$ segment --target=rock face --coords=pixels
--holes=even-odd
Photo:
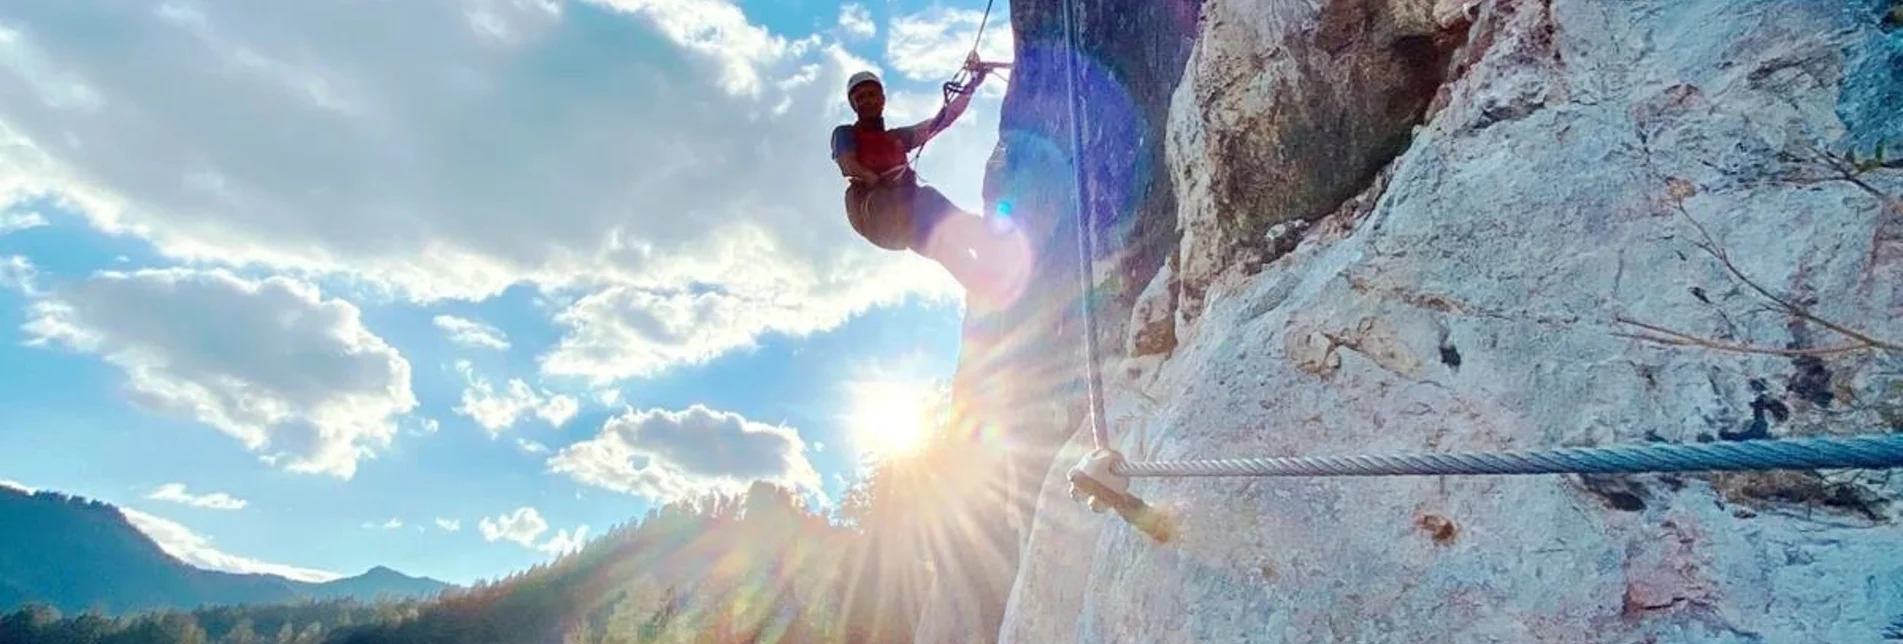
[[[1206,9],[1204,26],[1171,105],[1167,138],[1171,176],[1181,197],[1181,272],[1187,316],[1197,314],[1207,282],[1227,264],[1261,262],[1268,245],[1263,233],[1270,225],[1321,218],[1361,189],[1380,168],[1407,146],[1411,131],[1442,81],[1448,54],[1468,25],[1468,15],[1457,8],[1444,12],[1445,26],[1432,19],[1433,0],[1355,1],[1316,2],[1212,2]]]
[[[1514,0],[1415,2],[1207,0],[1190,29],[1194,50],[1151,47],[1185,24],[1090,2],[1079,24],[1099,36],[1124,28],[1123,40],[1087,40],[1101,79],[1144,77],[1148,100],[1087,85],[1085,182],[1100,239],[1095,262],[1120,269],[1098,281],[1106,366],[1146,353],[1147,367],[1104,369],[1104,403],[1114,445],[1128,457],[1155,459],[1491,450],[1903,431],[1903,163],[1869,161],[1879,142],[1903,158],[1903,41],[1892,1]],[[1076,267],[1054,258],[1037,289],[1013,310],[973,320],[962,400],[978,423],[1001,423],[1034,501],[1025,532],[1008,535],[1016,579],[995,622],[999,641],[1877,642],[1903,613],[1903,531],[1897,524],[1903,478],[1858,471],[1619,477],[1136,478],[1132,491],[1175,514],[1179,538],[1157,545],[1112,515],[1091,513],[1066,495],[1064,472],[1092,444],[1079,384]],[[1057,1],[1014,5],[1020,43],[992,195],[1019,203],[1044,232],[1045,258],[1072,252],[1066,130]],[[990,612],[932,634],[988,632]],[[1162,157],[1141,182],[1112,164]],[[1172,348],[1159,352],[1135,337],[1156,337],[1167,318]]]
[[[1079,420],[1087,417],[1082,310],[1087,303],[1096,322],[1098,351],[1109,360],[1123,343],[1132,303],[1175,247],[1175,194],[1164,171],[1169,103],[1187,59],[1197,24],[1198,0],[1112,0],[1071,3],[1077,14],[1066,17],[1061,2],[1037,0],[1013,5],[1014,63],[1001,117],[999,140],[985,179],[985,211],[1006,214],[1028,237],[1037,264],[1026,296],[1002,310],[971,310],[966,321],[961,363],[952,385],[958,421],[973,439],[995,449],[996,471],[969,473],[992,482],[955,511],[970,528],[948,547],[931,552],[938,574],[915,640],[921,642],[988,641],[998,631],[1046,469]],[[1092,216],[1092,267],[1080,270],[1077,218],[1080,185]],[[1086,117],[1077,133],[1086,154],[1074,153],[1071,99]],[[1092,298],[1083,301],[1085,274],[1092,284]],[[1081,90],[1073,92],[1071,69]]]

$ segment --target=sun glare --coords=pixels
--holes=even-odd
[[[930,390],[922,385],[898,382],[871,382],[857,384],[853,387],[851,412],[848,419],[854,436],[855,448],[879,460],[908,456],[923,446],[931,428],[928,406],[931,401]]]

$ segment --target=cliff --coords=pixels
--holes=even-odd
[[[1023,0],[1012,6],[1017,58],[985,195],[1034,232],[1039,281],[1013,307],[972,313],[956,395],[975,436],[1001,447],[999,493],[968,500],[974,516],[1009,509],[1009,527],[983,531],[987,558],[954,553],[919,640],[1086,641],[1879,641],[1903,612],[1903,530],[1895,527],[1903,482],[1879,472],[1783,472],[1680,476],[1135,479],[1131,489],[1177,518],[1178,538],[1162,544],[1067,497],[1064,473],[1089,446],[1075,235],[1079,170],[1095,237],[1089,274],[1110,438],[1124,455],[1156,459],[1520,449],[1903,430],[1903,164],[1876,153],[1903,157],[1903,11],[1891,0],[1809,1],[1342,0],[1071,3],[1079,48],[1066,48],[1064,2]],[[1071,153],[1070,97],[1081,100],[1082,155]],[[1081,70],[1075,94],[1064,76],[1071,61]]]

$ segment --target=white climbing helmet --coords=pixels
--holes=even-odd
[[[877,75],[870,71],[862,71],[852,75],[849,79],[845,89],[848,96],[859,85],[866,82],[881,83]]]

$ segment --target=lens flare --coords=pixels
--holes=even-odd
[[[913,383],[882,381],[857,383],[851,387],[852,402],[848,417],[855,448],[878,460],[885,460],[910,455],[922,447],[933,425],[930,415],[931,391],[928,387]]]

